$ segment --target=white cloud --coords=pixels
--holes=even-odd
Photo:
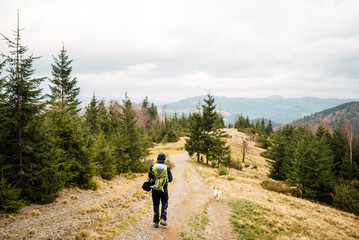
[[[157,0],[153,1],[124,1],[106,0],[100,1],[78,0],[51,1],[45,0],[2,0],[0,4],[0,31],[8,37],[16,26],[16,9],[20,9],[20,24],[24,27],[23,38],[31,53],[43,56],[36,65],[40,74],[51,75],[52,54],[56,56],[64,43],[69,55],[73,60],[73,75],[78,78],[82,94],[91,96],[94,90],[100,96],[122,97],[126,90],[132,99],[143,99],[146,95],[158,102],[166,102],[196,95],[204,95],[209,89],[214,94],[235,97],[255,97],[277,95],[288,97],[314,96],[321,97],[357,98],[359,87],[359,1],[355,0],[260,0],[246,1],[226,0],[222,1],[206,0],[192,1],[188,0],[176,1]],[[1,51],[7,50],[3,40],[0,44]]]

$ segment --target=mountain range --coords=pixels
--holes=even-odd
[[[255,119],[262,118],[269,119],[273,122],[277,122],[282,124],[291,123],[294,121],[324,110],[333,108],[339,105],[355,101],[359,101],[359,99],[347,99],[325,98],[306,97],[300,98],[285,98],[278,96],[274,96],[263,98],[231,98],[220,96],[214,96],[217,107],[217,110],[221,111],[225,119],[225,124],[233,124],[237,115],[242,115],[251,119]],[[183,113],[188,114],[195,111],[198,105],[204,104],[204,100],[208,96],[195,96],[197,97],[188,98],[175,102],[167,104],[163,106],[167,114],[172,114],[176,112],[178,114]]]
[[[353,133],[355,137],[359,137],[359,102],[350,102],[319,112],[315,113],[293,122],[294,125],[307,126],[311,127],[314,132],[319,127],[317,126],[323,125],[332,130],[336,129],[340,124],[348,124],[352,125],[353,129]]]

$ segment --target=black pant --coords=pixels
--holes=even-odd
[[[165,220],[166,222],[167,218],[167,214],[168,202],[169,197],[168,196],[168,191],[166,188],[164,191],[156,190],[152,190],[152,198],[153,202],[154,216],[153,221],[154,223],[158,223],[160,219],[160,218]],[[159,210],[160,200],[162,204],[161,212],[161,216],[159,216]]]

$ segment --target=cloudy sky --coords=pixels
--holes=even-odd
[[[302,96],[345,98],[359,98],[359,0],[351,0],[181,0],[177,1],[167,0],[96,0],[0,0],[0,33],[10,37],[16,28],[17,9],[20,9],[20,26],[25,28],[22,32],[23,43],[29,47],[29,52],[42,58],[36,62],[37,74],[41,76],[51,76],[52,55],[57,56],[63,43],[73,63],[73,76],[77,77],[81,92],[81,97],[91,97],[94,91],[99,98],[123,99],[126,91],[133,101],[141,101],[146,96],[156,104],[166,103],[193,96],[204,95],[210,90],[213,95],[232,97],[246,97],[255,98],[277,95],[289,98]],[[0,52],[8,52],[5,41],[0,41]]]

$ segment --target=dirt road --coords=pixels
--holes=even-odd
[[[155,228],[152,222],[153,212],[151,194],[143,191],[140,187],[147,176],[132,178],[120,176],[111,181],[99,180],[100,188],[96,191],[84,191],[77,188],[64,189],[57,200],[51,204],[41,205],[34,204],[23,208],[19,213],[0,214],[0,239],[91,239],[124,239],[128,240],[135,239],[181,239],[180,233],[184,231],[191,231],[188,226],[191,217],[198,213],[203,213],[205,207],[206,217],[210,220],[205,224],[202,236],[207,239],[234,239],[228,222],[229,212],[228,207],[224,199],[217,201],[213,199],[213,190],[195,171],[191,162],[187,161],[188,155],[185,153],[171,156],[171,160],[176,164],[173,170],[174,181],[169,185],[168,227]]]
[[[218,201],[213,198],[213,190],[199,175],[194,169],[192,164],[187,161],[189,155],[185,154],[175,155],[170,158],[175,164],[175,169],[173,170],[174,180],[170,185],[169,190],[168,227],[160,226],[158,229],[154,228],[152,221],[153,215],[152,204],[145,215],[135,224],[115,239],[119,240],[138,239],[180,239],[180,232],[186,230],[189,218],[195,214],[202,211],[204,205],[207,209],[207,216],[209,221],[205,229],[205,239],[235,239],[231,232],[230,225],[228,221],[229,211],[227,204],[223,199]]]

